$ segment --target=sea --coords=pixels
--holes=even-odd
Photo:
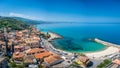
[[[101,44],[95,42],[90,39],[92,39],[97,38],[111,43],[118,44],[119,46],[120,42],[120,24],[113,24],[115,23],[110,24],[106,24],[102,23],[103,24],[91,23],[93,24],[87,23],[46,23],[44,24],[40,24],[36,25],[36,28],[40,30],[40,31],[47,32],[51,31],[56,33],[62,36],[64,38],[60,39],[55,39],[55,40],[51,42],[55,48],[70,52],[77,52],[79,53],[84,52],[82,53],[87,52],[94,52],[103,50],[107,48],[107,47]]]

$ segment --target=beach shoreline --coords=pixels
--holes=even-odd
[[[119,52],[119,48],[113,47],[115,46],[112,46],[108,47],[104,50],[99,51],[95,52],[83,53],[90,58],[92,58],[101,59],[106,58],[111,55],[115,54]]]
[[[49,31],[51,32],[47,32],[50,34],[50,38],[47,40],[46,40],[42,38],[42,40],[43,40],[48,43],[48,45],[54,49],[55,50],[66,53],[71,54],[73,53],[69,52],[59,49],[55,48],[53,44],[51,42],[57,39],[62,39],[64,37],[56,33]]]
[[[120,52],[119,51],[120,46],[116,44],[111,43],[101,40],[97,38],[95,38],[94,41],[100,44],[102,44],[108,47],[104,50],[96,52],[90,53],[85,53],[85,55],[89,56],[91,58],[100,58],[98,59],[103,58],[101,59],[108,57],[109,57]]]
[[[101,59],[105,58],[105,56],[110,55],[117,53],[118,53],[119,49],[119,46],[118,45],[107,42],[103,41],[99,39],[95,38],[94,41],[95,42],[100,43],[98,44],[102,44],[108,47],[104,49],[99,51],[91,52],[79,52],[85,54],[87,56],[92,59],[92,58]],[[49,35],[50,33],[51,37],[48,41],[49,42],[51,47],[56,50],[59,51],[69,54],[73,54],[73,52],[70,52],[59,49],[55,48],[53,44],[50,42],[56,39],[64,38],[55,33],[50,32]],[[76,51],[75,53],[77,53]]]

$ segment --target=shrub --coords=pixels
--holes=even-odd
[[[16,67],[16,63],[15,62],[11,62],[10,65],[12,68]]]
[[[111,61],[107,59],[104,60],[104,61],[97,66],[97,68],[105,68],[105,66],[109,64],[110,62],[111,64]]]

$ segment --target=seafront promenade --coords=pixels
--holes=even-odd
[[[65,61],[61,63],[63,67],[69,66],[72,62],[73,60],[74,54],[69,52],[64,51],[59,49],[56,49],[53,44],[50,43],[52,40],[62,38],[61,36],[55,33],[49,32],[50,36],[51,35],[49,39],[48,40],[41,38],[42,42],[42,46],[47,50],[59,55],[60,56],[65,60]],[[75,60],[75,59],[74,58],[74,60]],[[69,62],[68,63],[68,61],[69,61]]]
[[[54,48],[54,47],[49,41],[42,38],[41,38],[43,42],[43,47],[47,50],[52,52],[62,57],[65,61],[60,64],[64,67],[71,65],[69,64],[71,64],[71,61],[74,56],[74,54],[69,52],[64,51],[59,49]],[[70,63],[67,62],[70,61]]]

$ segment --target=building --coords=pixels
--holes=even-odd
[[[0,68],[7,68],[7,62],[5,58],[1,58],[0,56]]]
[[[114,59],[116,60],[113,60],[111,66],[110,64],[110,68],[120,68],[120,60],[118,59]]]
[[[25,55],[21,52],[17,52],[13,53],[13,59],[16,61],[22,61],[24,56]]]
[[[19,45],[15,46],[14,47],[14,51],[17,52],[23,52],[25,50],[24,47],[25,46]]]
[[[40,38],[38,37],[33,37],[35,36],[28,38],[25,39],[26,46],[30,46],[32,48],[39,48],[40,46]]]
[[[45,59],[44,58],[51,56],[49,55],[54,55],[50,52],[46,52],[48,51],[40,53],[34,55],[37,60],[41,62]]]
[[[85,67],[90,63],[90,59],[88,57],[84,56],[79,56],[77,62],[79,64],[84,67]]]
[[[37,68],[37,61],[33,55],[28,55],[24,56],[24,61],[25,67],[30,67]]]
[[[62,62],[63,61],[64,61],[61,57],[51,52],[47,51],[45,52],[44,52],[37,54],[34,55],[35,57],[39,63],[43,62],[43,66],[51,67],[52,66]]]
[[[4,34],[0,32],[0,40],[4,40]]]
[[[41,48],[31,48],[33,49],[29,49],[24,52],[28,55],[32,55],[44,52],[45,50]]]
[[[120,65],[120,60],[118,59],[116,59],[112,61],[114,64]]]
[[[44,58],[44,61],[47,67],[48,66],[49,67],[50,65],[50,67],[54,65],[58,64],[64,61],[60,56],[56,55],[51,55],[51,56]]]

